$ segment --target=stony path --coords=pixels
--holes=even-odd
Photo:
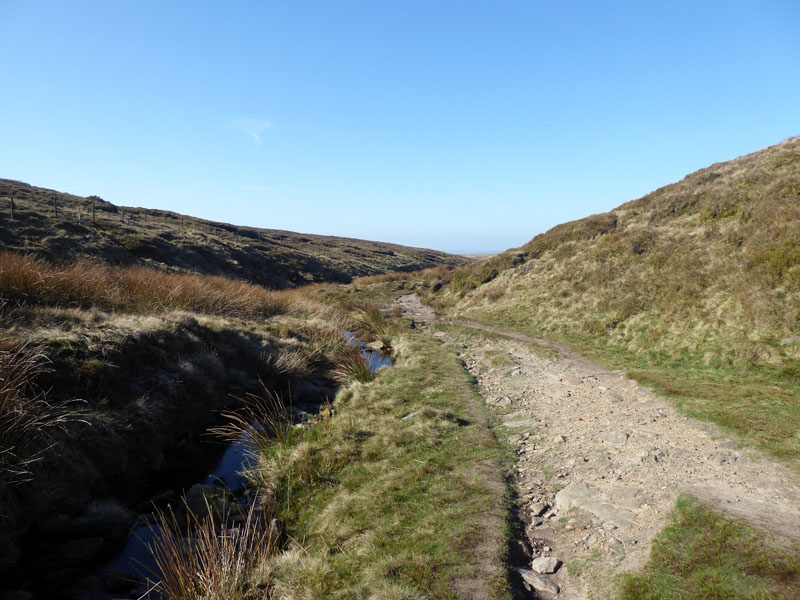
[[[800,540],[800,480],[798,474],[723,435],[714,426],[681,416],[671,405],[618,372],[610,372],[551,342],[538,341],[559,352],[558,358],[541,357],[531,345],[535,340],[523,335],[495,330],[474,323],[460,322],[461,326],[488,329],[508,336],[487,338],[479,334],[435,333],[445,343],[456,347],[467,368],[475,375],[485,401],[499,416],[518,455],[516,481],[534,557],[554,557],[565,564],[556,573],[539,576],[561,588],[559,598],[574,599],[610,597],[614,573],[639,569],[647,559],[652,538],[665,526],[679,494],[687,491],[724,511],[780,535]],[[555,597],[552,593],[540,592],[542,598]]]

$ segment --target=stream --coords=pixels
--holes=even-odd
[[[124,547],[114,556],[98,567],[69,597],[81,600],[117,600],[127,598],[141,598],[146,592],[145,581],[153,579],[157,571],[149,547],[158,535],[159,529],[148,523],[146,511],[132,528]],[[216,453],[212,456],[205,473],[198,476],[199,470],[195,471],[195,479],[164,487],[144,506],[158,506],[163,509],[170,503],[178,505],[183,494],[195,485],[216,486],[232,491],[239,501],[245,491],[246,479],[244,473],[248,469],[254,448],[251,435],[244,434],[238,441],[228,444],[220,455],[221,444],[208,441],[203,443],[213,451],[216,445]],[[352,346],[359,345],[372,373],[394,366],[390,357],[381,351],[369,347],[351,332],[345,332],[344,336]],[[322,407],[322,403],[304,405],[305,410],[293,410],[295,426],[301,426]],[[158,598],[157,593],[152,593],[150,598]]]

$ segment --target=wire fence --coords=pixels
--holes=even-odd
[[[0,214],[5,214],[7,225],[21,224],[35,216],[40,219],[44,217],[57,222],[67,222],[79,225],[97,227],[106,224],[116,224],[166,230],[204,231],[219,236],[229,236],[237,240],[244,238],[265,241],[261,231],[201,220],[159,210],[114,206],[100,199],[77,200],[71,203],[54,196],[48,201],[11,195],[5,197]]]

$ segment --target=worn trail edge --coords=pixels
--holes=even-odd
[[[454,321],[449,324],[504,336],[488,338],[462,330],[435,333],[444,343],[455,345],[468,370],[475,376],[484,400],[497,413],[512,445],[517,445],[517,484],[534,556],[554,556],[565,564],[548,578],[561,588],[560,598],[583,599],[592,591],[598,597],[611,597],[615,574],[639,569],[648,559],[652,539],[666,525],[680,493],[690,493],[725,513],[744,520],[779,537],[800,541],[800,478],[797,471],[770,460],[755,450],[747,449],[713,425],[688,418],[647,389],[641,388],[619,371],[609,371],[554,342],[467,321]],[[531,343],[557,351],[558,358],[542,357],[531,351]]]

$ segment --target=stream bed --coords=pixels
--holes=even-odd
[[[132,528],[123,547],[117,554],[103,562],[72,591],[60,597],[83,600],[139,599],[148,592],[148,580],[152,581],[157,573],[154,560],[148,546],[153,544],[159,534],[159,528],[151,524],[153,507],[163,510],[171,506],[182,507],[184,494],[191,495],[193,489],[210,489],[212,485],[231,493],[241,506],[247,503],[246,473],[255,448],[252,436],[245,433],[239,440],[225,445],[209,440],[202,442],[210,452],[204,454],[206,469],[194,469],[195,475],[190,480],[164,487],[139,507],[143,512]],[[351,332],[345,332],[344,336],[352,346],[359,345],[371,372],[376,373],[381,370],[393,366],[391,358],[381,350],[369,347]],[[292,410],[295,426],[303,426],[314,416],[328,399],[320,399],[319,403],[302,404],[302,410]],[[150,598],[158,598],[157,592],[152,592]]]

